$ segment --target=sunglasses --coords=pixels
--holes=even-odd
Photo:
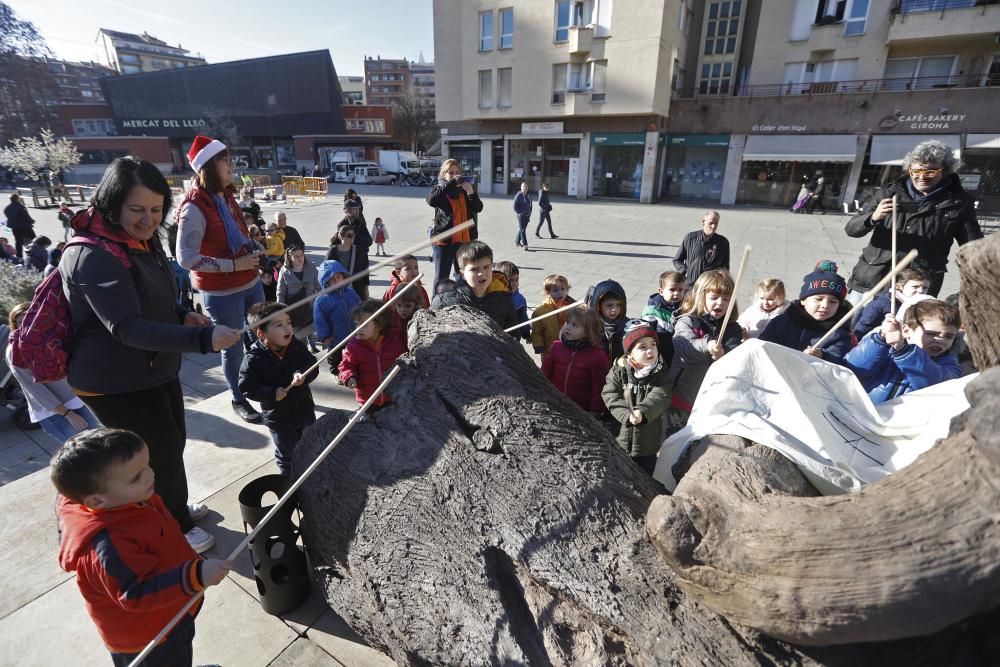
[[[918,169],[910,168],[909,173],[914,176],[918,176],[933,177],[943,172],[943,168],[931,169]]]

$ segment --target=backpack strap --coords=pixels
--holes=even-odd
[[[88,245],[98,247],[108,252],[117,258],[127,270],[132,270],[132,262],[123,246],[118,243],[109,241],[100,237],[86,234],[75,234],[66,245]]]

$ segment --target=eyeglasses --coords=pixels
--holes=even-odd
[[[912,176],[916,176],[933,177],[943,172],[943,168],[931,169],[922,169],[910,168],[909,172]]]

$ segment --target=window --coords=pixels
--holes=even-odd
[[[497,73],[497,106],[500,108],[507,108],[511,107],[512,88],[512,68],[498,68]]]
[[[612,0],[592,0],[591,13],[591,19],[590,23],[594,24],[594,37],[608,37],[610,34],[610,29],[612,17]]]
[[[591,63],[591,72],[589,77],[588,86],[591,90],[591,102],[605,102],[605,89],[607,66],[607,60],[601,61],[595,61]]]
[[[479,76],[479,107],[484,109],[493,107],[493,93],[492,70],[480,70],[478,74]]]
[[[568,65],[567,63],[553,65],[553,82],[552,91],[553,89],[552,100],[552,104],[561,104],[565,103],[566,89],[566,85],[568,74]]]
[[[567,87],[570,92],[583,90],[585,88],[584,77],[584,63],[570,63],[568,67],[568,85]]]
[[[107,119],[98,119],[94,120],[86,119],[73,119],[72,124],[74,134],[80,136],[106,136],[115,135],[116,131],[113,120]]]
[[[480,36],[479,47],[479,51],[489,51],[493,49],[494,30],[493,21],[493,13],[491,12],[483,12],[479,14],[479,32]]]
[[[843,20],[845,15],[848,0],[819,0],[817,7],[815,23],[819,25],[824,25],[838,22]]]
[[[883,89],[891,90],[930,89],[948,87],[951,82],[951,77],[954,67],[956,56],[948,55],[931,57],[913,58],[897,58],[887,60],[884,75]]]
[[[570,0],[562,0],[556,3],[556,24],[554,41],[558,43],[568,41],[571,13]]]
[[[863,35],[865,32],[867,15],[870,2],[867,0],[853,0],[847,16],[844,35],[848,36]]]
[[[742,5],[740,0],[728,2],[714,2],[709,5],[709,18],[706,22],[706,26],[704,50],[704,55],[719,54],[730,54],[735,52],[740,20]]]
[[[504,49],[510,49],[513,45],[514,24],[513,13],[513,8],[499,9],[500,35],[499,48]]]
[[[728,95],[730,91],[733,69],[733,63],[728,62],[726,63],[706,63],[702,65],[701,78],[699,85],[699,93],[703,95]]]

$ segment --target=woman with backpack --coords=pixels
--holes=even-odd
[[[196,173],[192,187],[186,194],[178,210],[177,257],[181,266],[190,271],[193,286],[202,294],[204,305],[213,321],[234,329],[243,327],[250,307],[266,300],[258,271],[263,254],[251,238],[235,196],[236,189],[231,153],[221,141],[196,135],[188,155],[189,162]],[[221,360],[224,374],[232,395],[232,409],[245,421],[256,424],[262,417],[248,402],[239,388],[239,371],[244,354],[242,342],[221,350]]]
[[[148,446],[151,466],[155,474],[155,488],[197,553],[214,545],[214,537],[193,524],[209,511],[204,504],[189,505],[183,458],[186,434],[182,389],[178,377],[182,353],[218,351],[239,342],[238,332],[225,326],[213,325],[210,318],[177,305],[176,280],[159,239],[160,225],[171,208],[171,189],[155,164],[131,156],[117,159],[109,166],[95,192],[89,208],[73,217],[74,239],[66,246],[58,270],[70,312],[72,331],[67,377],[70,386],[106,427],[129,429],[139,435]]]

